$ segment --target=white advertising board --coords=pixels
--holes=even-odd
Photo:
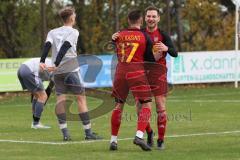
[[[179,53],[179,56],[176,58],[171,58],[171,68],[170,66],[171,74],[171,83],[176,84],[202,83],[217,82],[233,82],[235,79],[235,65],[237,64],[240,69],[240,60],[236,63],[237,59],[236,56],[235,51],[214,51],[212,52],[189,52]],[[239,69],[238,68],[238,79],[240,79]]]

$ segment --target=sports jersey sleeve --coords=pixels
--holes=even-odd
[[[57,58],[56,56],[56,61],[54,62],[55,66],[58,66],[61,62],[66,53],[67,53],[68,49],[72,47],[69,41],[65,41],[61,47],[59,52],[58,53]]]
[[[41,63],[45,63],[45,60],[48,55],[48,53],[51,47],[51,44],[48,40],[44,45],[44,46],[41,57],[40,61]]]
[[[175,50],[174,46],[170,37],[167,33],[163,32],[160,33],[162,34],[164,38],[164,42],[163,43],[168,47],[168,51],[167,52],[173,57],[177,57],[178,55],[177,51]]]
[[[144,56],[144,60],[150,62],[155,62],[155,60],[152,50],[153,45],[151,40],[149,36],[144,32],[143,32],[146,39],[146,47]]]
[[[41,57],[40,61],[41,63],[45,63],[45,60],[48,55],[48,53],[53,43],[52,32],[51,30],[50,33],[49,31],[43,48]]]

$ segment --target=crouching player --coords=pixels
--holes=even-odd
[[[46,65],[48,66],[47,70],[43,71],[40,71],[39,68],[40,58],[33,58],[24,62],[20,67],[17,72],[18,78],[24,91],[26,89],[33,94],[32,105],[33,121],[31,127],[31,128],[38,129],[47,129],[51,127],[47,126],[46,126],[40,123],[40,119],[44,108],[44,106],[48,98],[48,96],[45,90],[44,91],[43,81],[50,80],[50,73],[52,69],[51,66],[52,63],[50,59],[46,59]],[[49,89],[49,87],[50,89],[53,85],[52,81],[49,85],[47,93],[50,95]]]

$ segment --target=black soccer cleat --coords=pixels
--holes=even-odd
[[[151,147],[149,146],[148,145],[144,140],[136,136],[133,141],[134,144],[140,146],[142,150],[147,151],[151,151]]]
[[[148,146],[153,147],[154,143],[154,133],[152,129],[151,132],[148,133],[147,131],[147,142]]]
[[[109,150],[112,151],[118,150],[117,143],[115,142],[111,142],[110,145]]]
[[[96,134],[96,133],[93,132],[85,136],[85,140],[99,140],[104,139]]]
[[[159,140],[158,138],[157,143],[157,149],[161,150],[165,149],[164,142],[163,140]]]
[[[72,140],[70,136],[64,136],[63,139],[63,141],[71,141]]]

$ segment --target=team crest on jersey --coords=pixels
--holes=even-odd
[[[154,42],[158,42],[159,40],[157,36],[154,36]]]

